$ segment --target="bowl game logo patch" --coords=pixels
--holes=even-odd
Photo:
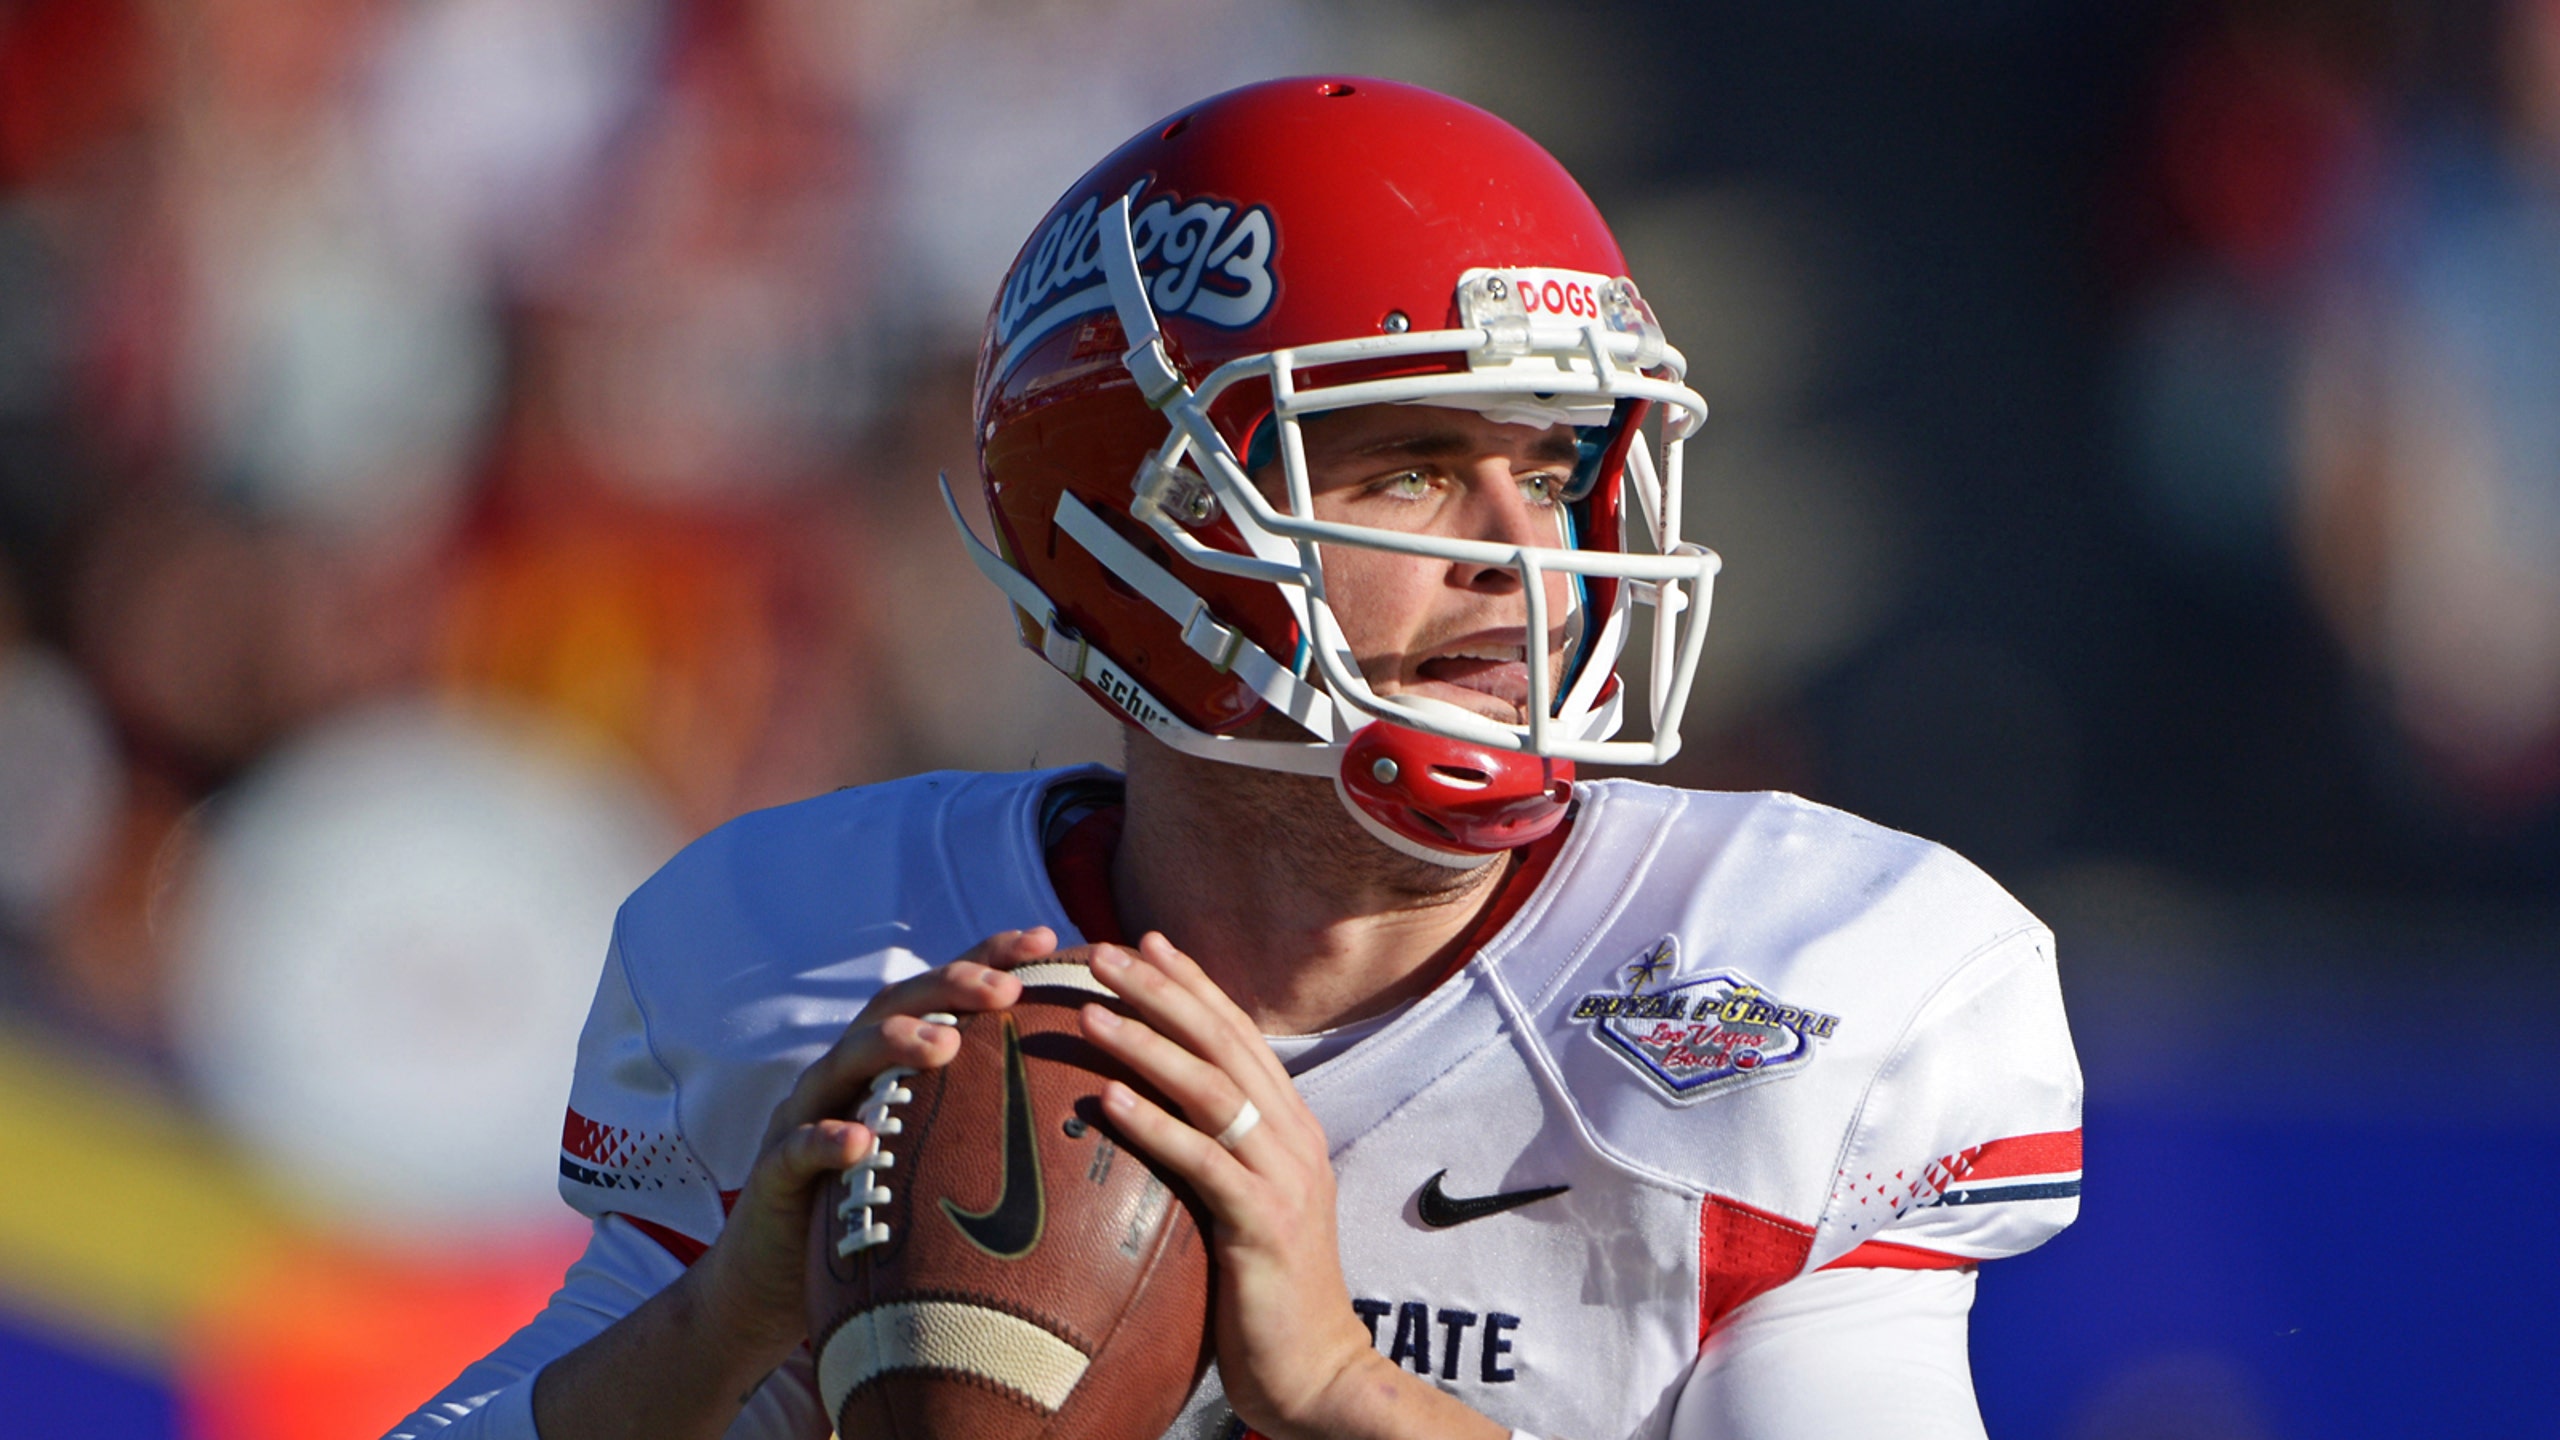
[[[1786,1003],[1738,973],[1722,970],[1680,980],[1676,940],[1668,935],[1624,967],[1626,991],[1583,994],[1570,1017],[1593,1027],[1594,1038],[1639,1070],[1675,1100],[1688,1101],[1765,1078],[1793,1073],[1813,1055],[1814,1042],[1834,1035],[1840,1017]]]

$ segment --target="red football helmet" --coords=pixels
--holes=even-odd
[[[1024,641],[1124,718],[1180,751],[1260,767],[1328,776],[1363,826],[1403,852],[1459,866],[1539,838],[1563,820],[1574,762],[1659,763],[1671,757],[1700,647],[1717,556],[1679,539],[1682,444],[1706,416],[1590,200],[1552,157],[1497,117],[1427,90],[1373,79],[1297,78],[1250,85],[1198,103],[1139,134],[1078,181],[1045,217],[1010,269],[982,340],[975,393],[981,473],[1001,555],[960,526],[981,569],[1014,600]],[[1552,546],[1519,546],[1316,520],[1299,421],[1320,411],[1396,402],[1460,406],[1508,423],[1574,426],[1581,455]],[[1370,688],[1326,599],[1321,558],[1326,546],[1358,546],[1516,572],[1530,636],[1565,633],[1562,659],[1529,644],[1526,721],[1508,725],[1458,707]],[[1622,703],[1615,670],[1634,603],[1655,606],[1650,741],[1613,741]],[[1239,734],[1266,712],[1286,717],[1303,739]],[[1266,496],[1247,473],[1276,462],[1284,493]],[[1565,614],[1551,616],[1547,576],[1564,576]],[[1653,411],[1659,460],[1643,441]]]

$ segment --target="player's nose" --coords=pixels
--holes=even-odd
[[[1522,547],[1556,547],[1562,543],[1554,506],[1536,500],[1524,489],[1508,459],[1489,458],[1472,468],[1462,509],[1462,533],[1465,538],[1486,543]],[[1454,563],[1452,580],[1488,593],[1511,593],[1521,588],[1521,574],[1509,564]]]

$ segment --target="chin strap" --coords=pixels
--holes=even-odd
[[[1233,673],[1270,704],[1322,741],[1336,738],[1339,729],[1333,699],[1285,667],[1236,629],[1216,620],[1206,601],[1114,530],[1072,493],[1061,493],[1056,514],[1058,526],[1126,584],[1180,624],[1183,642],[1221,672]]]
[[[1455,868],[1474,868],[1490,856],[1532,844],[1556,831],[1570,810],[1575,772],[1572,762],[1451,740],[1383,721],[1366,726],[1352,736],[1335,777],[1336,790],[1357,821],[1374,836],[1401,853]]]

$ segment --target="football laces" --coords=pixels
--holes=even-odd
[[[853,1117],[871,1131],[872,1141],[865,1154],[840,1173],[847,1195],[835,1208],[836,1217],[845,1224],[835,1249],[842,1258],[889,1241],[891,1228],[874,1215],[874,1207],[886,1207],[893,1196],[879,1176],[894,1167],[895,1155],[882,1143],[886,1137],[903,1134],[903,1121],[890,1111],[913,1100],[913,1092],[900,1082],[917,1073],[913,1068],[892,1066],[878,1076]],[[955,1016],[939,1012],[921,1017],[930,1023],[957,1025]]]

